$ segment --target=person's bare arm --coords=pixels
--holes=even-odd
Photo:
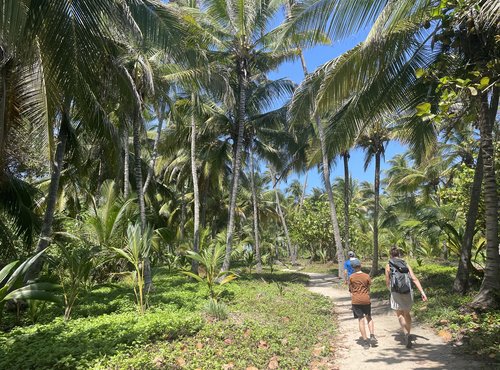
[[[419,280],[414,273],[410,265],[408,265],[409,271],[411,277],[413,282],[419,291],[420,291],[422,298],[423,301],[427,301],[427,297],[423,289]]]
[[[387,288],[390,290],[390,273],[389,264],[387,264],[385,268],[385,279]]]

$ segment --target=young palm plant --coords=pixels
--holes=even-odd
[[[151,245],[152,233],[151,229],[148,226],[143,232],[140,223],[129,224],[127,231],[128,243],[125,248],[112,248],[119,256],[126,259],[129,263],[133,265],[134,270],[133,274],[134,280],[134,293],[137,299],[138,311],[143,314],[146,307],[145,294],[149,293],[144,288],[144,261],[149,255]]]
[[[44,252],[42,251],[29,258],[18,266],[18,261],[11,262],[2,269],[0,271],[0,321],[1,321],[3,309],[6,301],[15,299],[51,301],[57,303],[60,301],[55,292],[58,286],[51,283],[29,281],[23,284],[23,278],[28,269],[29,269]]]
[[[193,278],[201,283],[205,283],[209,290],[211,300],[217,300],[220,293],[217,293],[215,287],[218,285],[222,286],[237,278],[235,273],[228,271],[223,271],[221,267],[223,263],[225,255],[225,246],[219,242],[215,242],[215,243],[206,248],[203,249],[198,253],[191,251],[187,251],[187,257],[198,262],[205,270],[205,275],[195,274],[189,271],[183,271],[183,273]]]

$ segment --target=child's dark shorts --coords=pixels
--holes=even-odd
[[[352,307],[354,318],[362,318],[366,315],[367,316],[371,316],[371,304],[363,305],[357,304],[353,304]]]

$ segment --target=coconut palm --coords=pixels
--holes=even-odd
[[[375,277],[378,273],[379,239],[378,241],[379,217],[379,213],[380,203],[379,199],[380,195],[380,180],[381,168],[380,170],[381,159],[384,158],[385,149],[390,138],[389,130],[387,124],[377,121],[364,133],[358,138],[358,146],[362,148],[366,151],[365,156],[364,169],[366,170],[374,158],[375,160],[374,187],[374,199],[373,222],[373,251],[372,266],[370,275]]]
[[[49,159],[53,163],[51,171],[52,176],[42,229],[37,251],[45,249],[50,242],[52,223],[60,176],[67,142],[72,122],[77,121],[109,140],[115,136],[115,130],[106,118],[109,84],[121,85],[114,78],[118,69],[116,61],[125,51],[120,36],[125,35],[141,39],[143,32],[166,47],[169,43],[171,31],[178,29],[176,17],[159,2],[146,0],[137,2],[102,2],[98,1],[52,2],[45,2],[39,6],[26,1],[10,1],[3,6],[8,10],[0,26],[3,34],[2,49],[7,60],[11,60],[14,65],[21,65],[36,76],[36,84],[30,85],[29,94],[23,95],[31,101],[24,114],[32,122],[42,122],[47,129],[50,152]],[[55,141],[52,136],[58,123],[58,144],[54,154]],[[5,142],[5,122],[1,121],[2,148]],[[154,11],[162,8],[162,20]],[[38,259],[31,271],[36,271],[39,267]],[[2,98],[7,101],[6,88]],[[7,70],[3,69],[1,74],[5,77]],[[0,116],[5,117],[4,110]]]
[[[254,0],[242,2],[229,2],[218,0],[208,0],[203,2],[201,7],[204,11],[198,21],[211,43],[210,49],[215,51],[216,56],[225,57],[221,60],[218,74],[227,75],[230,82],[230,90],[226,91],[224,100],[230,103],[231,115],[235,117],[232,174],[226,252],[223,269],[228,271],[230,264],[231,249],[234,235],[236,199],[238,190],[240,169],[242,165],[242,152],[244,145],[244,133],[248,115],[247,106],[247,90],[252,80],[263,73],[275,69],[284,61],[293,57],[292,52],[273,50],[274,40],[269,33],[268,25],[280,8],[282,2],[263,2]]]
[[[284,35],[312,26],[319,31],[327,28],[334,39],[340,39],[374,21],[371,31],[365,41],[340,57],[324,65],[317,74],[321,79],[317,91],[316,107],[323,112],[346,107],[348,112],[343,118],[345,123],[343,139],[334,144],[340,148],[355,137],[369,120],[368,113],[373,116],[382,111],[400,111],[410,108],[427,99],[422,92],[414,88],[418,85],[413,75],[417,68],[424,68],[432,63],[435,57],[424,50],[428,38],[423,31],[429,24],[433,3],[428,1],[374,2],[335,2],[327,0],[305,1],[297,6]],[[484,65],[495,58],[494,36],[498,31],[499,17],[496,2],[472,0],[451,5],[452,9],[443,9],[442,19],[446,18],[446,22],[436,24],[438,28],[444,28],[443,37],[448,43],[451,35],[458,40],[457,45],[468,66]],[[493,118],[498,106],[498,88],[487,84],[476,96],[479,113],[478,117],[485,167],[491,172],[484,178],[488,207],[488,266],[480,293],[474,302],[479,306],[491,304],[499,288],[500,259],[498,253],[498,206],[494,170],[491,141]],[[416,149],[432,141],[433,127],[428,121],[423,125],[409,125],[406,137]],[[496,79],[494,71],[490,70],[485,72],[488,82]],[[319,82],[310,81],[304,85],[304,92],[310,91],[310,86]],[[297,102],[307,103],[298,93]],[[475,27],[469,28],[465,25],[473,23]]]

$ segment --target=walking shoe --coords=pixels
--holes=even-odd
[[[369,349],[370,347],[370,343],[369,339],[364,340],[362,341],[362,345],[364,349]]]
[[[374,334],[371,334],[370,337],[370,342],[372,347],[376,347],[378,343],[378,341]]]
[[[411,337],[410,334],[406,334],[405,337],[405,343],[407,349],[408,347],[408,349],[412,347]]]

